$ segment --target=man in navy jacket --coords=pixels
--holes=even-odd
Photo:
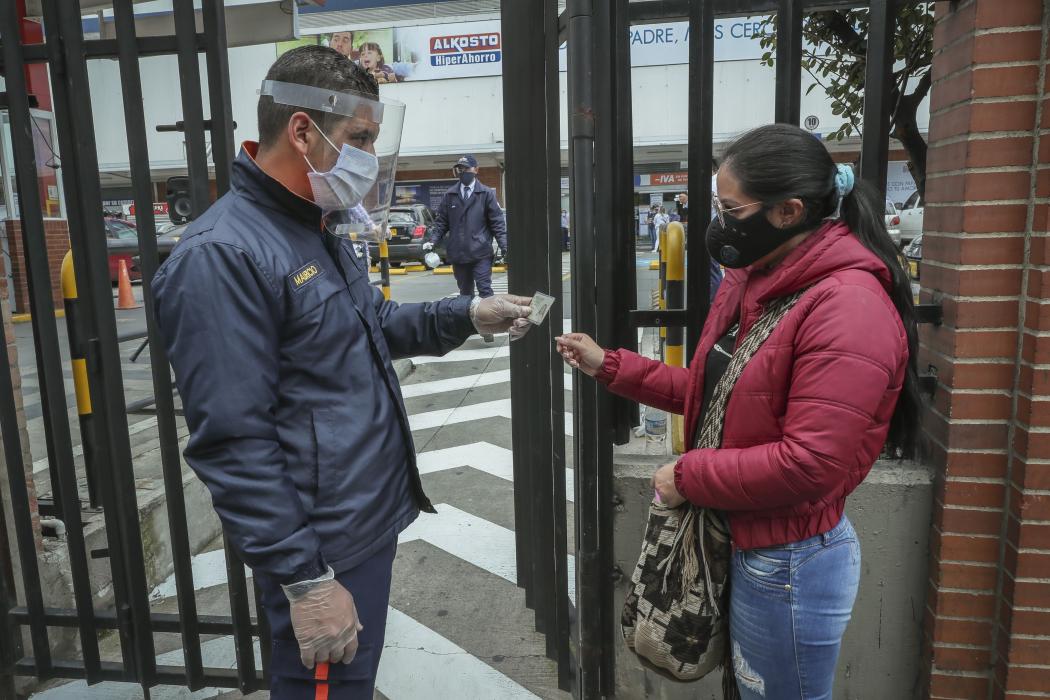
[[[452,168],[459,182],[447,191],[437,211],[435,224],[431,228],[424,249],[429,251],[447,235],[446,260],[452,264],[461,295],[473,296],[476,283],[478,294],[483,298],[492,296],[491,272],[493,259],[492,240],[496,240],[502,256],[507,256],[508,250],[505,217],[493,190],[477,180],[478,164],[474,156],[465,154]]]
[[[503,295],[484,300],[461,297],[437,302],[399,305],[388,301],[369,283],[367,265],[356,255],[350,241],[333,235],[308,174],[337,171],[347,145],[374,156],[379,123],[361,131],[361,118],[323,112],[325,104],[355,103],[356,114],[382,114],[375,79],[332,49],[310,45],[283,54],[270,69],[266,80],[290,93],[326,97],[321,109],[294,107],[264,93],[258,102],[260,143],[246,142],[233,165],[232,189],[192,224],[153,281],[155,315],[171,360],[191,435],[184,457],[209,489],[229,541],[254,573],[273,633],[271,697],[275,700],[314,698],[318,681],[326,684],[331,700],[371,698],[383,640],[393,558],[398,534],[423,511],[435,512],[420,484],[410,427],[392,360],[417,354],[446,354],[475,333],[503,332],[528,313],[527,299]]]

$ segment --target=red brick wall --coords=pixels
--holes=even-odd
[[[13,284],[11,299],[12,310],[16,313],[26,313],[30,312],[28,278],[20,220],[6,220],[6,229],[11,257]],[[70,249],[68,223],[64,220],[45,220],[44,224],[48,253],[53,300],[56,309],[61,309],[63,305],[61,290],[61,264],[66,252]]]
[[[926,614],[928,696],[934,698],[1035,698],[1050,693],[1050,552],[1050,267],[1047,198],[1050,194],[1050,136],[1040,132],[1050,126],[1050,93],[1047,82],[1043,0],[965,0],[937,3],[921,298],[943,303],[944,325],[923,328],[920,368],[935,367],[940,383],[925,422],[935,465],[939,468],[931,543],[931,575]]]

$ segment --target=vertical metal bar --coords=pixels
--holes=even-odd
[[[779,0],[776,22],[777,41],[776,46],[776,122],[781,123],[800,124],[801,106],[802,11],[803,0]]]
[[[612,232],[617,274],[615,316],[622,319],[637,307],[637,257],[635,233],[633,113],[629,5],[628,0],[615,0],[613,8],[612,49],[614,108],[615,189],[611,199],[615,205],[615,228]],[[615,402],[617,412],[615,444],[624,444],[630,440],[632,428],[639,424],[639,409],[637,403],[618,398]],[[615,328],[617,333],[615,346],[637,350],[637,332],[630,324],[616,323]]]
[[[97,442],[100,476],[109,486],[104,490],[107,533],[121,639],[127,678],[139,682],[144,690],[155,685],[156,667],[133,468],[106,245],[106,236],[101,217],[101,192],[79,1],[44,0],[43,4],[56,113],[65,116],[66,127],[59,130],[64,158],[63,170],[67,196],[76,189],[70,214],[70,239],[79,293],[83,294],[83,317],[88,346],[88,366],[93,412],[98,418]]]
[[[61,502],[66,525],[71,574],[86,672],[89,681],[97,680],[99,672],[99,653],[94,628],[94,613],[76,482],[66,405],[59,343],[53,303],[44,225],[40,211],[30,111],[18,30],[18,17],[13,3],[5,3],[0,15],[9,114],[16,173],[21,205],[20,213],[29,281],[34,337],[46,433],[49,439],[49,460],[55,467],[52,471],[52,486],[56,502]],[[50,670],[50,653],[37,663],[38,674],[45,677]],[[24,471],[19,477],[24,488]],[[5,434],[13,438],[19,433],[15,432]],[[29,551],[35,558],[35,546]]]
[[[576,328],[599,339],[598,297],[596,267],[599,244],[595,202],[595,162],[596,110],[599,106],[594,87],[598,78],[594,49],[596,27],[592,0],[570,0],[566,8],[568,28],[568,71],[570,162],[570,182],[575,228],[573,259],[573,317]],[[601,497],[602,440],[598,428],[604,416],[600,413],[598,388],[594,380],[577,374],[574,380],[576,496],[577,623],[578,649],[577,691],[584,700],[601,697],[605,639],[604,586],[609,583],[609,572],[603,569],[600,549]]]
[[[862,178],[885,194],[886,189],[890,118],[888,102],[892,88],[894,53],[894,34],[896,11],[896,0],[871,0],[867,51],[863,124],[860,170]]]
[[[691,213],[687,233],[687,244],[690,260],[686,273],[687,319],[685,358],[688,364],[695,352],[710,305],[710,270],[711,262],[705,239],[709,216],[710,181],[708,175],[713,157],[714,30],[715,18],[713,2],[693,2],[689,7],[690,40],[689,53],[688,193]]]
[[[551,451],[549,462],[552,475],[553,559],[554,608],[547,637],[554,640],[554,658],[558,664],[559,688],[569,691],[573,682],[570,643],[570,606],[567,552],[566,474],[566,443],[564,427],[564,365],[554,348],[553,337],[562,334],[562,320],[564,316],[560,219],[561,186],[560,85],[558,18],[558,0],[543,0],[544,19],[545,113],[547,228],[548,232],[547,265],[548,293],[556,299],[551,311],[547,346],[551,392]]]
[[[225,12],[224,3],[217,0],[204,0],[202,7],[203,29],[205,40],[211,122],[211,140],[217,192],[220,196],[229,190],[231,167],[235,154],[227,45]]]
[[[616,140],[621,96],[616,91],[618,73],[615,10],[618,3],[606,1],[593,4],[593,73],[595,142],[594,157],[594,226],[592,241],[594,338],[602,347],[617,347],[625,329],[616,320],[627,316],[622,276],[626,273],[627,256],[617,241],[621,235],[623,201],[619,207],[597,204],[624,192],[618,179],[624,175],[618,170],[622,160]],[[613,510],[612,467],[612,448],[619,427],[625,435],[631,426],[620,425],[619,417],[627,415],[619,400],[590,381],[593,388],[594,414],[582,417],[590,425],[584,429],[589,438],[595,464],[593,514],[597,537],[591,571],[593,593],[597,595],[596,606],[589,613],[596,619],[594,644],[598,645],[599,666],[597,670],[598,691],[601,696],[613,695],[614,618],[612,614],[613,562],[612,514]]]
[[[270,671],[272,652],[272,634],[263,603],[261,587],[253,582],[253,588],[255,603],[256,617],[259,631],[261,663],[262,662],[263,687],[270,688]]]
[[[190,218],[194,219],[201,215],[209,205],[210,198],[201,86],[200,80],[195,13],[192,0],[173,0],[173,17],[176,37],[179,77],[183,114],[184,134],[192,212]]]
[[[528,116],[530,104],[524,97],[528,91],[522,89],[520,80],[538,70],[537,65],[529,63],[529,3],[501,3],[501,19],[504,53],[503,88],[506,141],[505,147],[507,200],[514,203],[508,210],[508,236],[520,260],[508,268],[509,288],[527,295],[537,290],[533,285],[534,266],[527,263],[535,256],[532,246],[518,246],[514,231],[528,229],[527,213],[536,205],[526,206],[532,194],[527,150],[519,154],[519,144],[528,143],[531,126]],[[528,348],[521,343],[530,341],[526,339],[511,346],[511,385],[513,460],[514,492],[514,523],[516,550],[517,583],[524,591],[527,608],[534,609],[535,524],[533,514],[533,503],[535,499],[533,440],[531,393],[537,384],[528,377],[531,365]]]
[[[47,627],[44,622],[44,604],[41,587],[35,536],[33,528],[17,412],[5,330],[0,323],[0,429],[8,475],[14,521],[14,530],[17,542],[27,609],[30,616],[30,636],[34,657],[40,676],[51,667],[51,657]],[[15,588],[7,590],[3,613],[5,619],[10,608],[17,604]],[[7,642],[12,644],[20,638],[18,628],[9,629],[5,625],[5,632],[12,635]],[[6,546],[0,555],[10,559],[10,550]],[[19,197],[22,202],[33,200]]]
[[[22,656],[22,650],[20,629],[14,622],[10,612],[17,604],[17,594],[14,580],[12,559],[9,545],[7,524],[4,509],[0,507],[0,564],[3,569],[0,573],[0,697],[15,698],[15,664]],[[0,336],[4,335],[0,330]]]
[[[114,13],[125,122],[128,138],[129,158],[136,211],[142,280],[161,457],[182,641],[185,662],[187,687],[192,691],[205,687],[199,628],[191,561],[192,557],[182,479],[182,469],[169,364],[165,347],[157,332],[153,301],[152,281],[159,265],[153,209],[153,187],[151,181],[138,52],[132,0],[114,0]]]
[[[215,0],[205,0],[203,7],[203,22],[208,70],[211,119],[212,156],[216,177],[217,192],[220,196],[229,190],[231,169],[234,156],[233,125],[226,43],[224,4]],[[182,75],[182,94],[191,190],[200,189],[202,208],[194,211],[197,216],[207,205],[207,170],[201,102],[201,90],[198,74],[195,26],[191,26],[193,13],[191,0],[176,0],[176,25],[180,72],[191,69],[195,72],[191,79]],[[229,596],[234,629],[233,633],[237,663],[238,686],[242,693],[252,693],[258,686],[254,653],[250,602],[243,563],[224,535],[224,542]]]
[[[224,541],[228,588],[233,625],[233,634],[237,664],[238,687],[241,692],[247,694],[256,690],[257,682],[249,600],[244,569],[244,565],[234,551],[224,533]]]

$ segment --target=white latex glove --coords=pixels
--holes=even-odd
[[[514,324],[515,320],[527,318],[531,312],[531,298],[502,294],[479,300],[475,300],[470,309],[471,320],[479,334],[490,335],[509,331]]]
[[[319,663],[351,663],[358,650],[358,632],[364,628],[360,623],[353,597],[348,590],[335,580],[333,571],[330,567],[327,573],[320,578],[282,587],[290,603],[290,615],[294,633],[299,644],[302,663],[311,670]]]
[[[532,325],[527,319],[519,318],[513,322],[509,330],[509,335],[511,343],[524,337],[532,327]]]
[[[432,250],[433,250],[434,246],[433,242],[427,241],[422,246],[423,253],[424,252],[428,252]]]

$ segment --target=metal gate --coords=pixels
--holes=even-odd
[[[0,2],[0,40],[15,164],[39,380],[54,503],[46,505],[65,522],[74,609],[46,608],[39,583],[39,566],[8,353],[0,352],[0,427],[7,464],[24,600],[17,600],[8,546],[0,555],[6,565],[0,577],[0,697],[14,698],[14,676],[135,682],[145,693],[156,684],[232,688],[246,692],[265,687],[269,642],[264,619],[253,612],[242,563],[226,547],[230,616],[206,616],[197,614],[173,394],[166,354],[154,331],[150,282],[159,266],[139,60],[146,56],[177,55],[184,117],[177,127],[184,132],[194,216],[209,206],[206,132],[209,136],[218,194],[226,192],[234,151],[223,1],[203,0],[201,33],[197,31],[193,0],[173,0],[175,35],[137,37],[131,0],[113,0],[116,38],[85,40],[79,0],[39,0],[46,40],[38,44],[22,43],[16,1]],[[139,242],[154,393],[179,613],[162,615],[150,609],[117,333],[109,270],[87,63],[91,59],[115,59],[119,65]],[[85,541],[63,381],[63,371],[37,182],[25,69],[31,63],[46,63],[50,74],[75,275],[80,294],[75,322],[84,346],[93,418],[92,461],[100,483],[107,547],[89,553]],[[201,635],[233,635],[236,650],[237,670],[203,667]],[[89,579],[89,559],[106,560],[113,579],[114,607],[95,609]],[[158,666],[153,633],[178,633],[185,656],[184,666]],[[56,658],[49,630],[74,627],[79,633],[80,658]],[[121,661],[111,663],[100,658],[99,633],[115,629],[119,635]],[[211,116],[205,120],[198,54],[205,55]],[[262,668],[256,668],[254,643],[261,640]],[[23,648],[23,630],[29,628],[29,647]]]
[[[690,30],[688,97],[688,164],[690,173],[707,173],[712,154],[715,18],[776,14],[776,121],[800,124],[804,11],[870,8],[871,18],[867,51],[861,177],[885,192],[896,0],[569,0],[559,15],[557,0],[522,0],[502,3],[507,192],[510,230],[528,232],[528,245],[516,245],[510,283],[512,291],[526,295],[536,290],[561,297],[559,212],[560,137],[559,45],[567,44],[569,177],[573,224],[572,273],[572,330],[588,333],[603,347],[636,348],[638,328],[660,326],[686,337],[687,358],[695,347],[710,303],[705,227],[694,225],[688,231],[689,264],[685,310],[635,310],[635,253],[633,226],[633,154],[629,25],[688,20]],[[596,382],[576,372],[573,381],[576,581],[569,581],[566,563],[567,546],[563,368],[552,341],[561,330],[546,328],[512,347],[515,504],[519,583],[536,615],[536,629],[547,634],[549,656],[558,662],[561,687],[583,699],[614,695],[613,661],[620,636],[614,583],[630,573],[615,569],[612,548],[612,515],[618,504],[613,489],[613,446],[628,441],[628,429],[637,423],[636,408],[600,389]],[[689,178],[689,196],[693,202],[707,202],[709,187],[707,176]],[[919,318],[935,320],[935,308]]]

